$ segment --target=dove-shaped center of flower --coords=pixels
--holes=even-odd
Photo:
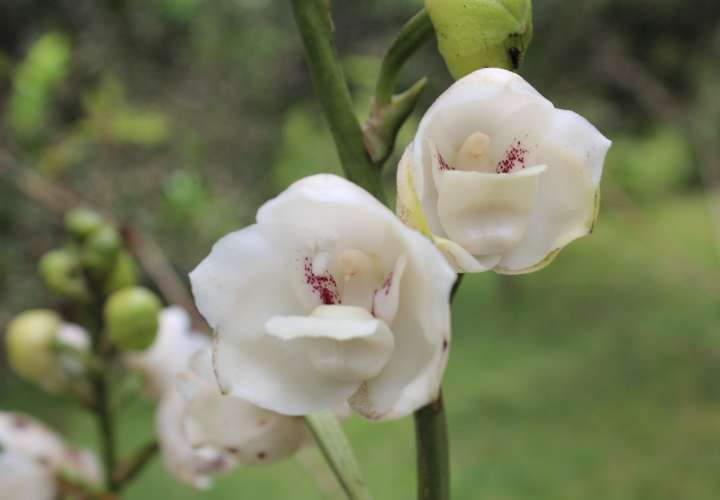
[[[430,137],[425,140],[432,159],[432,175],[438,194],[438,215],[440,223],[447,236],[476,256],[500,255],[512,248],[520,241],[525,233],[529,219],[528,215],[535,202],[539,177],[546,169],[546,165],[529,165],[529,150],[520,139],[502,137],[494,142],[490,136],[480,131],[475,131],[467,136],[459,146],[454,148],[450,143],[445,144],[444,152]]]
[[[266,333],[284,341],[294,343],[296,348],[305,355],[316,370],[335,379],[345,381],[362,381],[375,376],[384,368],[390,358],[394,345],[394,336],[390,327],[395,317],[399,301],[399,285],[406,263],[406,256],[400,255],[391,271],[384,271],[380,259],[358,249],[345,249],[336,251],[318,251],[311,257],[306,257],[302,260],[300,280],[296,283],[296,291],[302,304],[311,311],[308,316],[274,316],[265,325]]]

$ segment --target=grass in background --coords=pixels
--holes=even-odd
[[[666,200],[658,205],[603,214],[595,236],[570,245],[550,268],[530,276],[508,277],[485,274],[467,278],[456,301],[451,361],[444,385],[450,420],[454,498],[460,499],[499,500],[642,500],[715,499],[720,488],[720,314],[716,301],[720,295],[720,271],[704,200],[698,196]],[[167,499],[317,499],[321,491],[297,460],[271,466],[246,468],[217,480],[215,489],[200,494],[169,479],[158,460],[127,493],[126,500]],[[377,499],[414,499],[415,491],[412,419],[374,425],[355,417],[345,425]],[[12,408],[31,410],[70,430],[78,442],[93,443],[93,423],[86,417],[64,416],[68,405],[58,402],[51,408],[40,406],[32,392],[15,382],[7,400]],[[151,406],[138,400],[125,410],[122,434],[127,437],[126,450],[150,437]]]

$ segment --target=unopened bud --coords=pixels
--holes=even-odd
[[[507,69],[517,69],[529,46],[533,32],[531,0],[426,0],[426,8],[437,34],[438,48],[454,78],[458,79],[467,74],[484,67],[495,67]]]
[[[104,316],[108,334],[112,343],[123,350],[142,350],[148,348],[154,341],[159,323],[158,317],[161,307],[160,299],[152,292],[142,287],[129,287],[117,291],[108,299],[104,309]]]
[[[109,225],[103,225],[90,234],[83,245],[81,257],[82,264],[91,274],[95,278],[100,279],[106,277],[113,269],[117,260],[121,247],[121,238],[116,229]]]
[[[24,312],[13,319],[8,326],[5,341],[8,363],[12,370],[21,377],[42,384],[45,379],[54,375],[56,368],[55,356],[52,349],[52,345],[62,324],[61,318],[53,310],[38,309]]]
[[[68,212],[65,216],[65,227],[68,233],[75,239],[79,241],[83,241],[94,232],[105,224],[103,218],[97,213],[89,209],[83,208],[77,208]]]
[[[74,251],[68,248],[61,248],[46,253],[40,260],[39,267],[41,276],[48,290],[52,293],[61,297],[80,302],[85,302],[91,297],[83,275],[79,257]]]

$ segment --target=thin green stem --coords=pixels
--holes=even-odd
[[[450,500],[450,478],[449,455],[447,425],[442,396],[441,393],[437,400],[414,413],[417,455],[418,500]]]
[[[441,392],[435,401],[414,413],[416,439],[417,461],[418,500],[450,500],[450,492],[449,444],[446,418],[442,394]],[[463,281],[464,274],[459,274],[452,289],[450,299],[452,303]]]
[[[101,452],[104,471],[108,489],[112,492],[118,491],[114,476],[116,464],[116,446],[114,422],[110,408],[108,385],[105,373],[102,372],[92,377],[93,392],[95,397],[95,415],[98,427],[101,443]]]
[[[138,476],[157,454],[159,447],[157,441],[152,441],[139,449],[126,461],[120,464],[115,472],[114,477],[115,484],[118,490],[121,490],[124,486],[132,481]]]
[[[390,104],[399,72],[407,60],[425,43],[433,37],[433,27],[426,10],[422,9],[412,18],[406,24],[401,30],[389,49],[384,58],[376,88],[375,97],[377,105],[382,106]]]
[[[349,500],[373,500],[369,490],[361,475],[360,469],[351,447],[335,415],[329,411],[324,411],[304,417],[307,425],[325,458],[346,494]]]
[[[378,198],[384,200],[380,170],[375,167],[365,147],[364,138],[360,124],[355,114],[354,107],[348,86],[338,59],[333,39],[333,31],[329,3],[325,0],[292,0],[294,17],[305,48],[307,62],[316,92],[332,135],[346,176],[350,180],[363,187]]]

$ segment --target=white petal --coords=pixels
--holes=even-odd
[[[528,157],[528,161],[541,161],[548,166],[547,172],[541,177],[538,189],[538,201],[525,236],[512,252],[504,256],[498,267],[499,272],[514,274],[534,270],[549,262],[559,249],[590,232],[597,214],[598,184],[603,161],[610,143],[585,120],[574,113],[558,110],[539,144]]]
[[[375,319],[366,309],[350,306],[333,305],[318,307],[311,316],[278,316],[269,320],[266,326],[268,334],[288,342],[294,342],[296,350],[305,354],[311,365],[320,373],[331,378],[349,382],[361,382],[378,374],[386,364],[392,352],[394,341],[392,333],[386,324],[381,320]]]
[[[266,320],[280,311],[290,314],[304,312],[291,289],[287,268],[289,260],[278,247],[271,243],[256,224],[223,237],[213,247],[210,254],[189,274],[197,306],[210,325],[224,342],[224,331],[229,328],[242,329],[244,337],[261,337]]]
[[[393,270],[387,277],[382,287],[373,294],[373,302],[372,311],[373,315],[385,321],[386,323],[391,324],[395,318],[399,306],[400,294],[400,286],[407,262],[407,258],[404,253],[398,258]]]
[[[378,376],[366,382],[350,401],[353,408],[366,417],[372,419],[386,419],[403,417],[434,400],[438,393],[447,358],[450,336],[450,325],[449,294],[457,276],[444,258],[440,258],[438,251],[429,240],[418,233],[405,229],[407,264],[401,279],[400,303],[396,317],[392,324],[395,343],[392,355],[385,368]]]
[[[455,270],[460,273],[469,273],[484,272],[493,269],[501,259],[500,255],[474,256],[454,241],[444,238],[434,237],[433,240],[437,248],[441,250]]]
[[[54,500],[56,496],[56,488],[54,478],[50,469],[30,457],[6,451],[0,451],[0,497],[4,500]]]
[[[223,450],[231,455],[234,460],[243,464],[275,462],[291,455],[307,442],[309,437],[302,418],[285,416],[258,407],[236,397],[221,395],[215,383],[210,350],[205,350],[196,354],[191,361],[187,371],[181,374],[182,388],[181,392],[187,401],[184,426],[187,437],[193,447],[208,447]]]
[[[56,468],[61,465],[64,457],[65,446],[61,438],[54,432],[33,418],[21,414],[6,412],[0,412],[0,448],[30,457]]]
[[[208,488],[211,484],[211,475],[226,471],[234,466],[235,462],[231,455],[223,451],[210,447],[197,448],[193,447],[186,433],[184,425],[185,413],[187,406],[186,402],[176,390],[172,388],[165,392],[158,406],[156,417],[156,429],[163,460],[168,470],[181,482],[192,485],[198,488]]]
[[[447,172],[443,175],[439,196],[438,211],[442,225],[449,238],[456,242],[471,253],[478,256],[495,256],[504,254],[521,240],[528,226],[531,211],[535,205],[539,179],[546,168],[541,165],[510,174],[492,174],[476,172],[455,171]]]
[[[281,247],[271,244],[257,224],[224,237],[215,244],[210,254],[191,274],[194,295],[199,309],[216,331],[214,364],[218,381],[224,392],[280,413],[302,415],[325,408],[337,406],[354,392],[356,385],[327,379],[316,372],[307,359],[284,342],[265,334],[265,322],[277,314],[304,314],[305,310],[298,300],[290,282],[287,261]]]

